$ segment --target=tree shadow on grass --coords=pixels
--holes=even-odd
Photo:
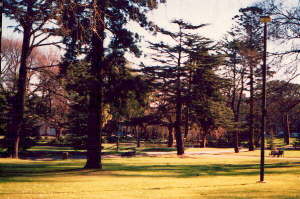
[[[183,178],[199,176],[250,176],[259,174],[259,165],[255,164],[241,164],[237,165],[229,164],[221,164],[199,165],[155,165],[139,166],[135,166],[119,164],[109,164],[106,170],[113,171],[130,171],[123,173],[113,173],[110,175],[117,176],[125,176],[148,177],[170,177]],[[268,174],[288,174],[286,173],[300,174],[300,164],[292,163],[277,163],[275,164],[269,164],[265,165],[266,170],[265,173]],[[286,169],[280,170],[280,168],[294,168],[286,171]],[[152,173],[157,171],[158,174]],[[160,174],[162,170],[164,174]],[[151,172],[151,174],[147,174],[147,172]],[[141,173],[137,172],[141,171]],[[132,172],[132,174],[129,173]]]
[[[82,163],[78,162],[44,162],[40,163],[38,162],[31,164],[10,163],[8,164],[0,163],[0,183],[9,182],[21,182],[44,181],[41,177],[47,177],[81,175],[105,176],[126,177],[163,177],[186,178],[201,176],[251,176],[259,174],[259,165],[255,164],[231,164],[189,165],[166,164],[152,165],[131,165],[116,163],[104,163],[104,170],[94,169],[83,169]],[[266,174],[300,174],[300,166],[299,162],[291,162],[289,163],[284,163],[266,164]]]
[[[5,182],[29,182],[34,181],[34,177],[47,176],[45,177],[50,176],[58,174],[58,175],[66,173],[74,172],[82,170],[82,166],[81,163],[63,162],[52,162],[48,161],[45,163],[33,162],[32,164],[20,163],[0,163],[0,183]]]

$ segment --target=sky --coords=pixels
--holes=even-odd
[[[160,4],[158,8],[152,11],[148,14],[149,19],[154,22],[158,26],[171,31],[173,30],[176,31],[178,30],[176,25],[169,23],[174,19],[182,19],[194,25],[205,24],[209,24],[204,27],[199,29],[199,34],[213,40],[221,40],[224,36],[227,31],[229,31],[232,25],[232,18],[239,13],[239,8],[246,7],[256,2],[256,0],[167,0],[167,4]],[[144,40],[141,44],[143,51],[147,54],[151,53],[147,47],[146,41],[154,41],[158,42],[162,39],[160,35],[153,36],[145,31],[139,28],[134,24],[130,24],[128,27],[144,36]],[[141,59],[136,58],[133,56],[128,56],[129,60],[137,65],[141,62]],[[143,63],[151,64],[150,56],[142,58]]]
[[[167,4],[160,4],[158,9],[151,11],[148,15],[150,20],[154,21],[157,25],[166,29],[171,30],[175,28],[169,22],[174,19],[183,19],[195,25],[200,24],[209,24],[209,25],[201,29],[199,33],[204,36],[214,40],[221,40],[224,36],[227,31],[229,31],[233,23],[232,18],[238,13],[240,8],[248,6],[258,1],[256,0],[167,0]],[[147,52],[146,46],[147,46],[145,41],[154,40],[159,40],[160,35],[153,36],[138,28],[133,24],[129,24],[127,28],[132,29],[144,35],[144,41],[140,44],[145,52]],[[7,25],[11,25],[13,22],[2,16],[3,30],[3,37],[21,37],[17,34],[12,32],[12,29],[7,28]],[[133,63],[138,65],[141,61],[146,62],[147,57],[136,58],[132,56],[128,56],[128,59]],[[300,83],[300,76],[298,79],[294,80],[294,82]]]
[[[161,4],[157,10],[153,11],[149,14],[151,20],[155,21],[159,25],[163,27],[169,27],[169,22],[173,19],[183,19],[188,21],[194,24],[210,24],[206,29],[207,36],[213,39],[220,39],[224,34],[224,33],[230,29],[232,22],[232,17],[237,14],[240,8],[247,6],[257,1],[253,0],[169,0],[167,4]]]

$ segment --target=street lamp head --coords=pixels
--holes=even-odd
[[[269,16],[261,16],[260,18],[260,22],[265,23],[271,22],[271,17]]]

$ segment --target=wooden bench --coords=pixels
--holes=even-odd
[[[130,151],[121,153],[121,157],[132,157],[136,155],[136,151],[134,148],[133,151]]]
[[[69,159],[69,155],[70,157],[69,152],[62,152],[62,159],[64,160]]]
[[[275,156],[279,157],[283,157],[284,155],[284,151],[280,150],[272,150],[269,155],[270,156],[275,157]]]
[[[295,149],[300,148],[300,142],[295,142],[293,145]]]

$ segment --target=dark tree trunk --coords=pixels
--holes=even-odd
[[[146,125],[143,125],[142,128],[145,141],[148,141],[149,139],[149,134],[147,133],[147,129]]]
[[[254,66],[250,65],[250,106],[249,123],[249,139],[248,143],[249,147],[249,151],[253,151],[254,149],[254,80],[253,67]]]
[[[175,131],[176,146],[177,150],[177,155],[181,155],[184,154],[184,144],[181,130],[182,116],[182,108],[181,89],[181,81],[180,76],[181,78],[180,70],[181,64],[182,38],[181,25],[180,27],[180,38],[178,52],[178,61],[177,68],[176,87],[176,119],[174,127]]]
[[[235,153],[239,153],[239,132],[240,134],[239,129],[236,129],[235,133],[235,137],[234,148]],[[235,122],[238,123],[239,121],[239,113],[236,113],[235,116]],[[239,125],[238,128],[240,128]]]
[[[185,120],[184,133],[184,137],[186,141],[188,135],[189,129],[189,107],[186,107],[185,116]]]
[[[0,28],[0,48],[1,50],[2,42],[2,18],[0,21],[1,30]],[[0,7],[1,12],[1,16],[2,16],[3,10],[3,4],[1,0],[1,9]],[[2,68],[1,65],[3,64],[0,64],[0,78],[2,75]],[[2,86],[1,84],[0,86]],[[2,53],[2,50],[1,51]]]
[[[182,135],[181,130],[181,115],[182,105],[180,97],[180,90],[179,92],[178,90],[179,94],[177,94],[176,111],[176,119],[174,127],[175,129],[175,135],[177,151],[177,155],[181,155],[184,154],[184,144]],[[181,80],[176,80],[179,81]]]
[[[19,76],[17,82],[17,92],[13,100],[12,114],[11,121],[9,124],[8,130],[9,135],[8,137],[9,147],[8,151],[9,151],[11,157],[15,158],[19,158],[19,145],[20,141],[21,127],[23,123],[24,111],[25,98],[26,92],[27,70],[27,59],[30,54],[30,39],[32,24],[33,23],[29,22],[23,26],[24,30],[23,35],[22,48],[20,61]],[[28,5],[27,9],[29,16],[32,11],[32,5]]]
[[[208,132],[206,131],[202,133],[204,134],[201,135],[201,146],[202,148],[206,148],[207,144],[207,138]]]
[[[62,133],[62,128],[57,128],[56,131],[57,129],[56,138],[57,139],[59,139],[61,137]]]
[[[284,113],[283,115],[284,119],[283,117],[284,129],[285,129],[284,134],[284,141],[286,145],[289,145],[290,143],[290,130],[289,121],[289,117],[288,113]]]
[[[239,142],[240,126],[239,121],[240,123],[240,107],[242,100],[244,88],[244,73],[242,70],[241,79],[241,89],[239,94],[237,103],[235,113],[235,121],[237,124],[237,128],[238,128],[235,133],[235,152],[238,153],[239,151]]]
[[[235,136],[234,149],[235,153],[239,153],[239,132],[240,134],[239,130],[236,130],[235,132]]]
[[[135,147],[139,148],[140,146],[140,135],[139,130],[136,126],[135,128],[135,131],[137,143],[137,146]]]
[[[236,62],[235,64],[236,60],[235,62],[236,58],[236,56],[234,53],[234,57],[233,72],[233,90],[231,102],[231,108],[234,113],[236,112],[236,108],[235,104],[236,100],[236,89],[237,91],[236,86],[237,88],[236,83]]]
[[[102,82],[104,66],[104,50],[103,46],[104,34],[104,15],[103,11],[105,6],[105,1],[99,0],[93,1],[94,12],[93,14],[95,30],[92,36],[91,62],[90,74],[94,79],[90,82],[89,87],[89,97],[88,118],[87,131],[88,129],[87,146],[87,160],[85,168],[102,168],[101,159],[101,146],[102,124],[102,106],[103,96],[102,92],[103,88]]]
[[[190,108],[189,103],[186,104],[185,119],[185,128],[184,137],[186,141],[189,131],[189,114]],[[192,68],[189,72],[188,88],[188,96],[190,96],[192,83],[192,77],[193,73],[192,72]]]
[[[232,109],[234,113],[234,117],[236,124],[237,122],[238,117],[237,110],[238,112],[236,105],[236,89],[237,91],[236,86],[237,88],[236,83],[236,63],[234,62],[233,68],[234,66],[233,75],[233,94],[231,104],[231,109]],[[239,151],[239,134],[238,130],[235,131],[234,142],[234,149],[235,153],[238,153]],[[234,56],[236,60],[236,56],[234,54]],[[237,127],[238,129],[238,126]]]
[[[276,133],[276,125],[272,125],[271,127],[270,136],[270,150],[275,150],[276,148],[274,144],[274,136]]]
[[[173,135],[173,128],[174,127],[170,126],[168,128],[168,147],[172,147],[173,145],[174,138]]]

